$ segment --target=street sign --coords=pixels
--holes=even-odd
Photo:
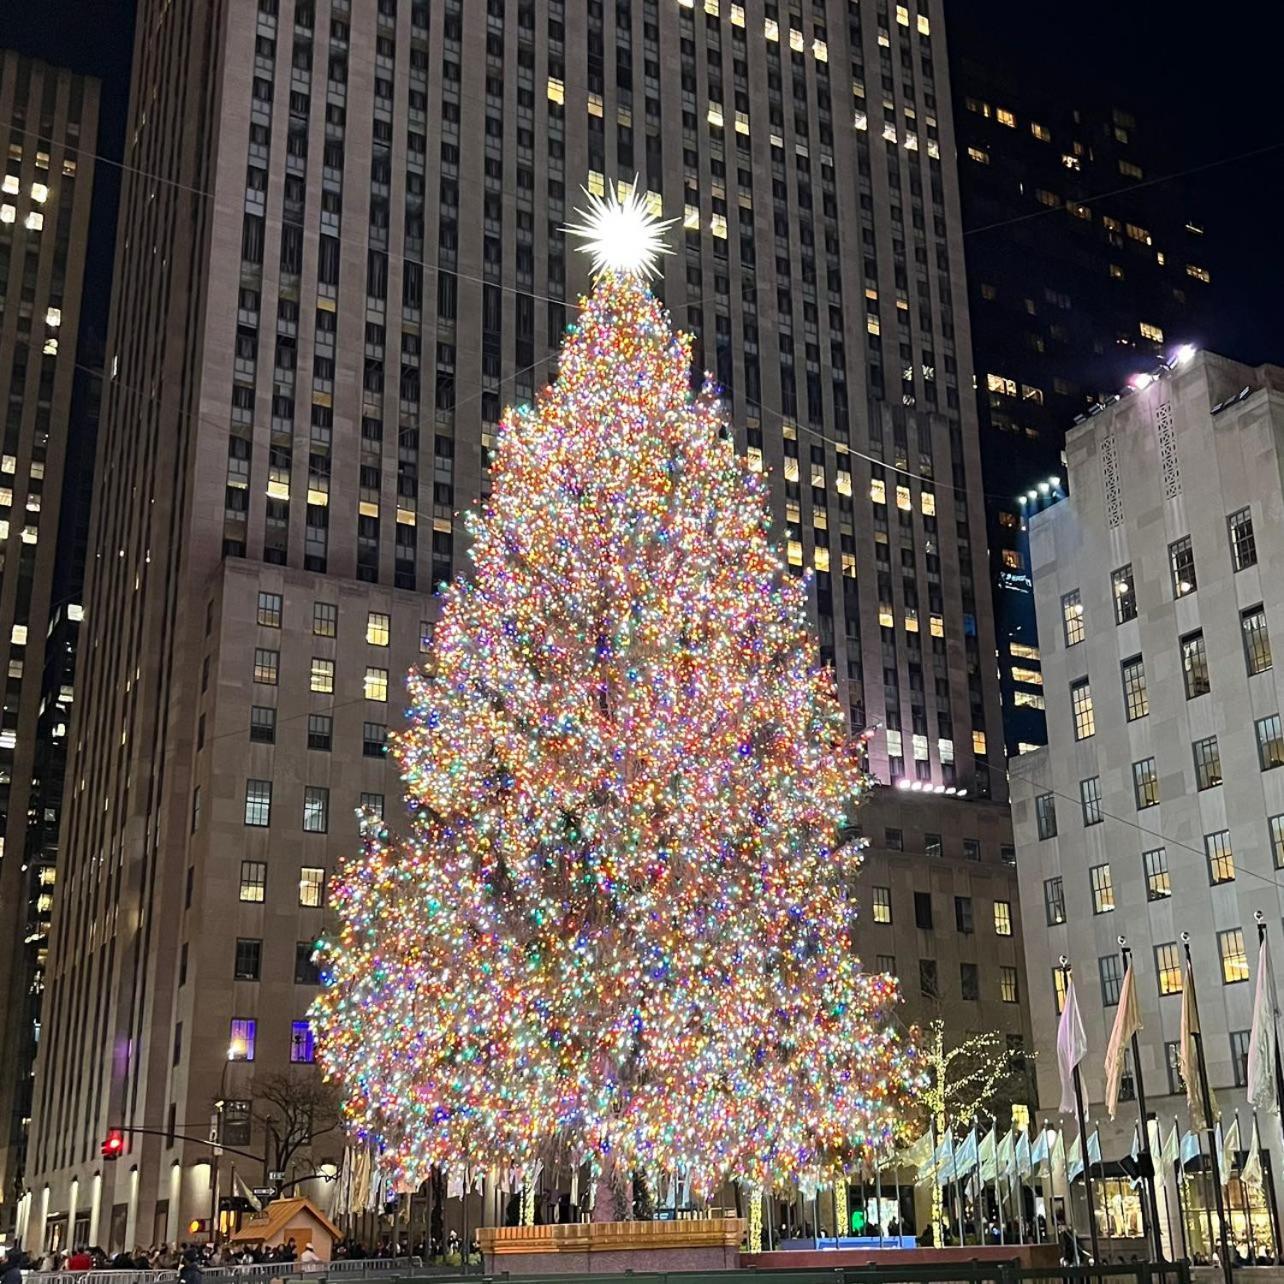
[[[254,1195],[259,1198],[270,1198],[275,1196],[276,1192],[275,1187],[254,1187],[252,1190]]]
[[[268,1174],[268,1180],[274,1182],[282,1182],[285,1178],[285,1171],[270,1171]]]

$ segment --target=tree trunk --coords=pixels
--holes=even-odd
[[[443,1201],[444,1195],[444,1180],[442,1172],[436,1165],[431,1168],[431,1189],[430,1244],[436,1244],[440,1250],[444,1252]]]

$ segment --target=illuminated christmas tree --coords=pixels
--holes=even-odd
[[[327,984],[314,1012],[324,1064],[342,1086],[352,1129],[378,1144],[401,1182],[418,1183],[431,1163],[529,1169],[551,1149],[613,1169],[685,1172],[698,1190],[732,1177],[757,1185],[832,1175],[888,1136],[907,1074],[907,1054],[890,1028],[895,980],[863,971],[854,952],[856,845],[841,840],[863,783],[829,672],[821,667],[805,615],[805,591],[769,542],[766,486],[734,452],[713,390],[690,394],[690,351],[645,285],[664,229],[637,200],[597,202],[586,225],[597,281],[565,346],[556,383],[504,422],[493,462],[493,494],[471,520],[473,571],[446,590],[429,668],[410,680],[410,728],[395,740],[411,813],[405,838],[367,817],[365,850],[339,873],[333,900],[342,930],[324,949]]]

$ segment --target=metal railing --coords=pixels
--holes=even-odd
[[[414,1257],[339,1259],[328,1262],[271,1262],[201,1268],[204,1284],[254,1284],[271,1280],[321,1280],[328,1278],[353,1280],[376,1276],[410,1275],[423,1269],[422,1258]],[[24,1284],[176,1284],[179,1272],[174,1269],[152,1270],[112,1270],[64,1271],[29,1271],[24,1273]]]

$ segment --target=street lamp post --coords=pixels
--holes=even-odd
[[[243,1059],[246,1049],[242,1039],[233,1039],[228,1047],[220,1079],[219,1095],[214,1104],[214,1109],[211,1115],[209,1140],[211,1147],[211,1194],[210,1243],[214,1249],[218,1244],[220,1215],[219,1173],[222,1150],[228,1067],[235,1061]]]

